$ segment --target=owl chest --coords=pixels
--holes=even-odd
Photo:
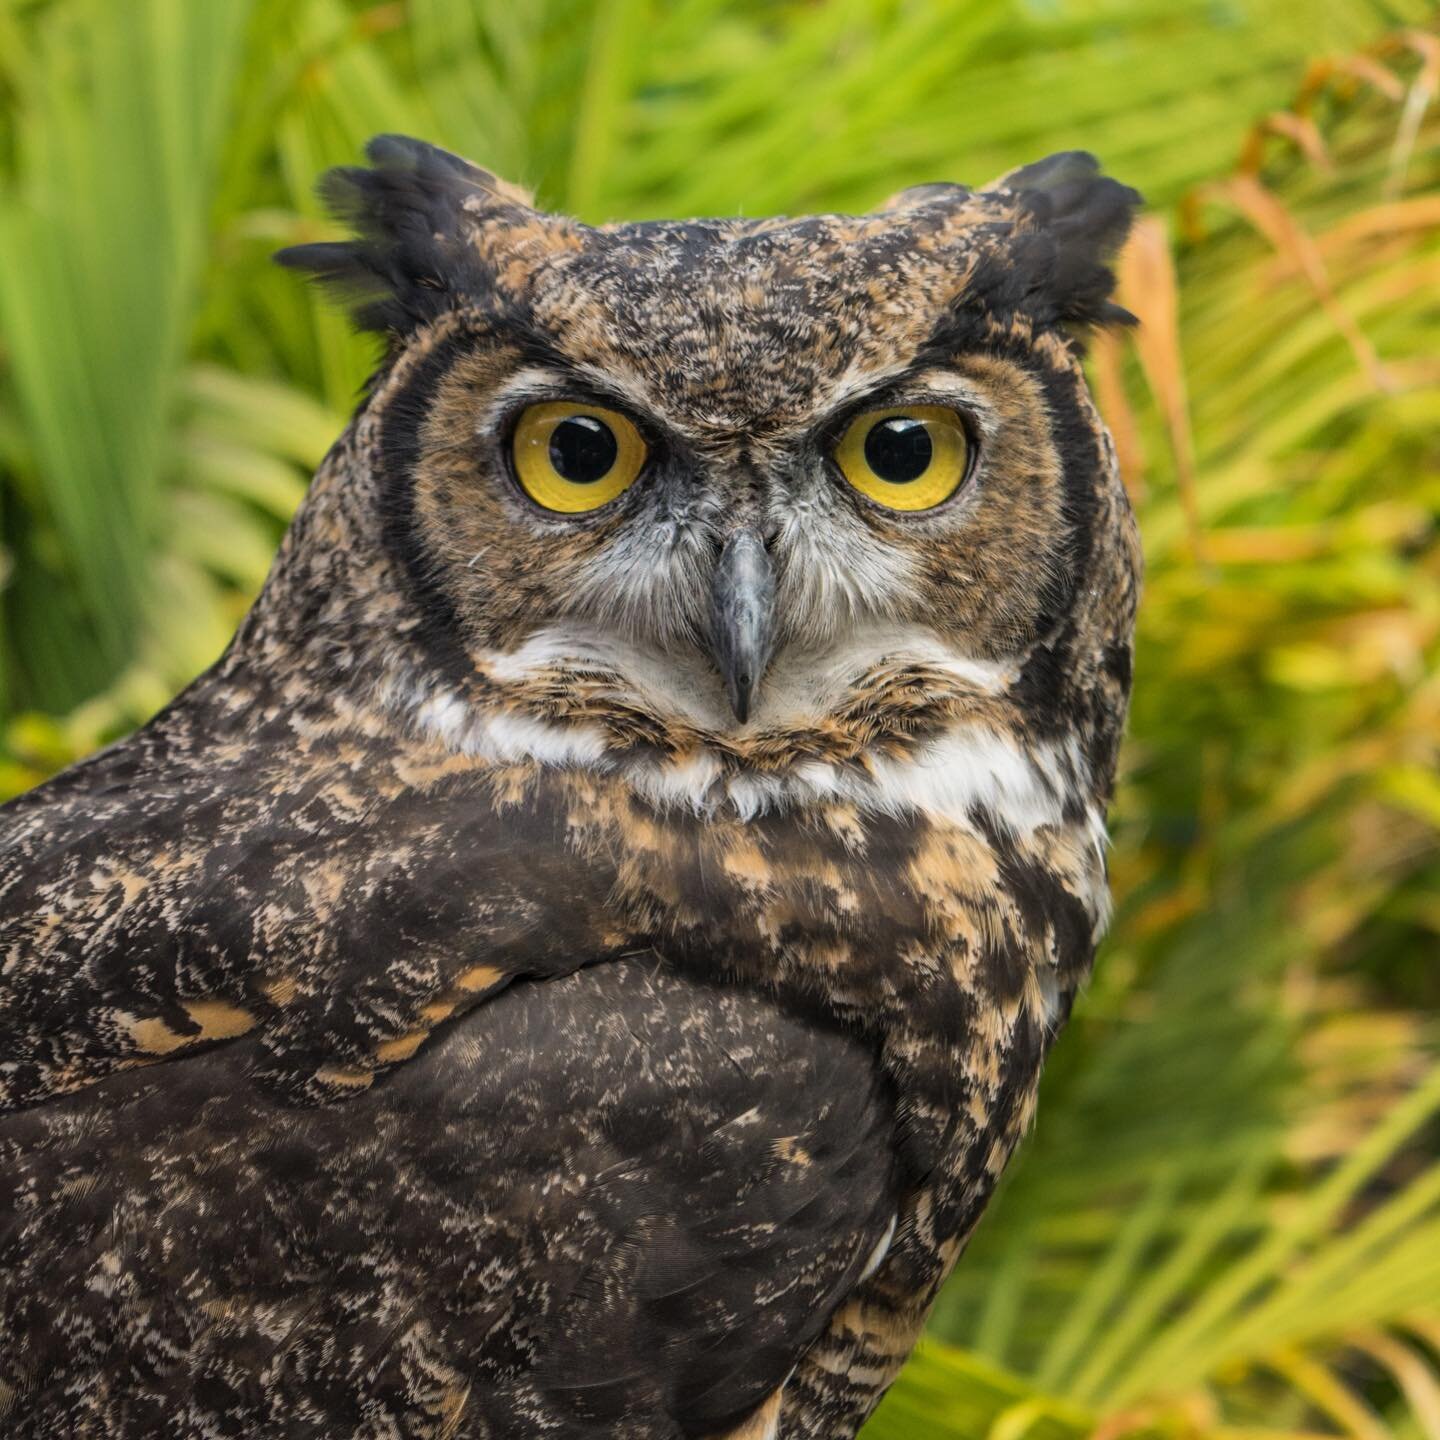
[[[656,811],[622,787],[593,787],[571,810],[567,832],[580,854],[614,872],[610,895],[615,931],[652,944],[667,962],[761,990],[788,1004],[821,1011],[870,1037],[895,1090],[907,1168],[939,1186],[935,1197],[955,1229],[975,1197],[989,1188],[1028,1116],[1043,1055],[1090,960],[1091,925],[1083,899],[1009,838],[918,814],[863,814],[851,806],[822,804],[755,816]]]
[[[836,1414],[864,1415],[910,1353],[936,1295],[1030,1120],[1044,1057],[1092,953],[1091,872],[1077,847],[1067,870],[1058,836],[1022,839],[918,816],[880,817],[833,806],[755,818],[662,816],[626,801],[607,813],[608,851],[616,860],[615,900],[628,926],[648,929],[658,952],[669,961],[759,989],[790,1005],[821,1009],[867,1035],[892,1086],[903,1197],[892,1236],[872,1273],[835,1317],[787,1388],[786,1435],[830,1434]]]

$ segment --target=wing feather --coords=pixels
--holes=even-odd
[[[306,1414],[324,1434],[383,1422],[411,1435],[550,1432],[597,1438],[623,1423],[654,1437],[724,1433],[775,1390],[853,1286],[898,1208],[891,1098],[867,1047],[814,1016],[792,1013],[761,997],[672,973],[652,958],[624,960],[542,983],[519,983],[456,1022],[413,1060],[346,1105],[291,1107],[255,1080],[263,1049],[254,1037],[152,1070],[119,1075],[0,1119],[0,1212],[18,1218],[0,1244],[0,1327],[21,1341],[0,1356],[0,1380],[15,1391],[7,1434],[40,1435],[63,1420],[78,1433],[146,1434],[135,1417],[170,1411],[222,1433],[243,1423],[259,1434]]]

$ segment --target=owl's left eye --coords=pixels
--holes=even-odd
[[[647,448],[635,425],[620,412],[571,400],[533,404],[521,414],[511,441],[515,474],[526,493],[544,509],[575,515],[595,510],[617,498],[635,481],[645,463]]]
[[[969,469],[970,443],[964,424],[955,412],[942,406],[913,406],[867,411],[852,419],[834,452],[835,463],[851,486],[875,502],[894,511],[924,511],[938,506],[959,488]]]

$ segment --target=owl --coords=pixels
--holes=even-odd
[[[428,144],[386,136],[323,187],[352,238],[282,251],[283,264],[319,275],[385,343],[385,357],[294,522],[263,592],[222,659],[141,731],[9,805],[0,819],[0,1426],[9,1437],[554,1437],[558,1440],[836,1440],[854,1435],[901,1367],[1033,1110],[1041,1065],[1087,971],[1107,912],[1103,824],[1127,702],[1139,565],[1133,520],[1078,358],[1089,328],[1123,321],[1107,266],[1139,199],[1080,152],[1051,156],[976,191],[948,183],[908,189],[871,215],[589,226],[535,209],[520,190]]]

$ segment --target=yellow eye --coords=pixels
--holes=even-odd
[[[645,443],[632,421],[612,410],[575,401],[561,401],[536,404],[523,411],[513,435],[512,452],[516,475],[527,494],[540,505],[552,511],[575,514],[596,510],[624,492],[639,474],[647,455]]]
[[[865,496],[892,510],[921,511],[933,508],[951,496],[964,480],[968,469],[969,440],[958,414],[942,406],[916,406],[867,411],[852,420],[833,455],[847,482]]]

